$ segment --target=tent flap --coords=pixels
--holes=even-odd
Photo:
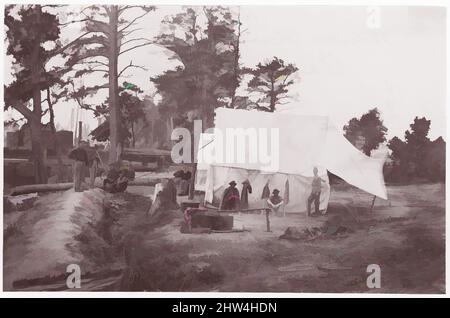
[[[320,164],[326,167],[328,171],[340,177],[347,182],[365,191],[383,199],[387,199],[387,194],[383,174],[383,166],[385,161],[385,157],[379,158],[372,158],[367,156],[357,149],[338,131],[334,125],[330,122],[328,128],[326,141],[321,158]]]

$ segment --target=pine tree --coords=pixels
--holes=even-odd
[[[42,118],[45,113],[43,109],[41,97],[42,91],[49,92],[50,88],[61,83],[61,77],[71,70],[65,67],[59,67],[48,69],[46,65],[48,61],[71,47],[79,38],[72,41],[65,45],[61,44],[59,40],[61,25],[56,15],[43,10],[44,6],[39,5],[29,5],[19,6],[11,5],[5,7],[5,24],[7,28],[6,36],[8,45],[6,53],[14,58],[15,79],[9,86],[5,87],[5,109],[11,107],[18,111],[26,120],[31,130],[32,144],[32,156],[34,168],[35,183],[46,183],[48,178],[44,158],[44,149],[42,141]],[[48,97],[50,115],[53,111],[51,101]],[[17,8],[17,16],[11,13]],[[49,42],[54,45],[45,47]],[[50,121],[55,118],[51,116]],[[51,8],[55,6],[45,6]]]
[[[139,48],[154,43],[150,40],[145,38],[131,35],[137,31],[136,23],[146,15],[155,10],[155,6],[107,5],[94,5],[84,8],[81,12],[84,24],[83,31],[90,34],[78,42],[71,52],[68,52],[66,66],[71,67],[75,65],[86,66],[74,75],[79,77],[96,72],[103,72],[108,81],[92,87],[83,87],[77,91],[72,91],[71,96],[77,100],[82,107],[90,109],[93,107],[81,103],[81,97],[94,94],[103,89],[108,89],[108,108],[110,150],[109,161],[114,162],[120,159],[122,149],[121,122],[121,109],[119,103],[119,96],[120,90],[118,82],[120,77],[128,70],[132,68],[143,68],[142,66],[136,65],[131,62],[121,70],[118,69],[118,62],[121,55]],[[132,18],[125,18],[127,12],[132,11],[141,11]]]
[[[290,77],[299,70],[294,64],[287,64],[281,59],[274,57],[270,62],[260,63],[254,68],[247,68],[244,72],[253,76],[247,85],[250,93],[256,93],[261,96],[256,103],[257,109],[270,112],[274,112],[276,108],[276,105],[281,104],[283,99],[287,98],[288,87],[295,82]]]

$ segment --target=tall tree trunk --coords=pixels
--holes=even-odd
[[[121,154],[120,139],[120,120],[121,116],[120,111],[120,106],[118,103],[118,55],[119,51],[118,34],[118,17],[119,13],[117,4],[110,7],[109,22],[110,28],[109,41],[110,45],[109,50],[109,97],[110,119],[109,123],[110,125],[110,141],[109,162],[111,163],[119,160]]]
[[[132,140],[132,147],[135,148],[135,134],[134,127],[134,123],[132,120],[131,124]]]
[[[42,127],[41,123],[34,119],[29,122],[30,126],[31,133],[32,151],[32,157],[34,169],[35,184],[44,184],[48,182],[47,168],[45,164],[44,155],[44,148],[42,145]]]
[[[47,101],[49,109],[50,120],[49,121],[54,141],[55,152],[57,160],[58,165],[57,172],[57,182],[62,182],[64,178],[64,167],[61,155],[61,149],[59,141],[57,137],[55,123],[55,118],[53,106],[51,99],[50,89],[48,87],[47,89]]]
[[[197,168],[197,164],[195,161],[195,153],[196,149],[195,144],[195,139],[194,122],[192,123],[191,136],[191,157],[192,173],[190,181],[189,188],[188,198],[189,200],[193,200],[194,199],[195,189],[195,183]]]
[[[236,98],[236,91],[239,85],[239,69],[240,47],[241,26],[240,15],[240,11],[239,13],[237,22],[238,24],[238,29],[237,38],[234,45],[233,44],[234,54],[233,76],[234,83],[232,88],[231,97],[231,101],[230,106],[231,108],[235,108]]]
[[[275,111],[275,98],[274,93],[275,95],[274,89],[275,91],[274,85],[274,81],[272,78],[271,83],[270,100],[270,111],[273,112]]]
[[[42,135],[42,126],[40,120],[42,116],[41,94],[40,85],[40,75],[41,73],[39,61],[40,56],[40,44],[36,41],[32,49],[30,75],[33,89],[33,112],[35,116],[29,121],[31,133],[32,151],[32,157],[34,169],[35,182],[39,184],[47,183],[47,169],[45,165],[44,154],[44,149]],[[40,6],[36,6],[38,20],[42,13]]]

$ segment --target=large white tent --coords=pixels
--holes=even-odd
[[[244,180],[248,179],[253,190],[249,197],[249,207],[254,208],[262,207],[264,203],[260,198],[264,187],[267,183],[270,190],[279,189],[282,197],[289,198],[285,208],[285,212],[306,212],[306,202],[310,193],[314,167],[318,168],[320,177],[325,181],[321,195],[320,210],[327,208],[330,192],[327,170],[355,186],[380,198],[387,199],[382,169],[386,157],[372,158],[367,156],[353,146],[336,128],[327,116],[307,116],[283,113],[273,113],[221,108],[216,110],[214,133],[202,135],[199,142],[198,161],[198,170],[196,178],[196,189],[205,191],[205,202],[218,204],[224,190],[232,180],[237,181],[239,191]],[[229,156],[231,150],[235,150],[234,156]]]

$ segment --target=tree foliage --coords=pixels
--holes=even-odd
[[[384,125],[377,108],[375,108],[370,110],[359,118],[352,118],[343,128],[345,137],[354,145],[361,149],[366,155],[370,156],[371,151],[378,148],[380,144],[386,141],[386,137],[387,129]],[[357,142],[361,142],[362,137],[362,145],[360,148]]]
[[[31,130],[32,140],[32,154],[34,166],[35,183],[47,183],[47,170],[44,160],[44,149],[42,145],[42,125],[41,120],[45,113],[43,110],[41,96],[42,91],[46,91],[52,125],[54,125],[52,103],[50,93],[50,88],[57,84],[61,84],[61,78],[68,70],[67,68],[55,67],[51,69],[46,67],[50,59],[58,55],[71,46],[73,41],[63,46],[59,40],[60,30],[60,23],[56,15],[45,11],[41,5],[26,5],[22,6],[5,6],[5,18],[7,45],[6,53],[14,58],[13,66],[15,78],[13,82],[5,88],[5,109],[12,107],[22,114],[27,121]],[[18,9],[16,15],[11,11]]]
[[[183,115],[193,111],[196,118],[203,119],[206,128],[212,126],[215,107],[231,105],[236,89],[239,84],[239,75],[236,57],[239,41],[237,31],[240,23],[233,15],[228,8],[220,7],[203,7],[201,11],[197,8],[185,8],[183,12],[167,18],[162,22],[163,28],[162,33],[156,38],[156,42],[171,52],[171,58],[178,60],[182,65],[173,70],[169,70],[162,74],[151,79],[155,85],[162,99],[161,104],[162,113],[177,113]],[[199,25],[200,15],[206,18],[206,26]]]
[[[92,5],[85,8],[81,11],[84,24],[82,30],[86,36],[78,40],[76,44],[67,55],[66,67],[83,66],[75,74],[75,78],[95,73],[103,73],[104,82],[90,87],[74,88],[69,96],[77,100],[81,107],[93,110],[98,116],[102,111],[96,106],[89,105],[82,103],[83,97],[92,95],[103,89],[108,89],[107,107],[109,115],[108,119],[110,147],[109,161],[113,162],[120,158],[122,145],[121,128],[121,110],[119,98],[120,92],[118,84],[119,78],[132,68],[144,68],[131,62],[120,71],[118,67],[119,57],[128,52],[152,44],[151,40],[141,37],[135,36],[135,32],[140,30],[136,26],[137,21],[156,9],[154,6],[110,5]],[[129,10],[140,11],[132,18],[126,17]]]
[[[281,59],[274,57],[271,61],[263,63],[258,63],[255,68],[246,68],[244,72],[251,75],[252,77],[248,83],[248,90],[252,93],[257,93],[260,97],[256,103],[258,109],[271,112],[275,112],[276,105],[281,104],[283,100],[287,97],[288,87],[294,83],[294,82],[291,76],[299,70],[294,64],[287,64]]]
[[[445,141],[440,137],[433,141],[429,140],[428,133],[432,122],[424,117],[420,118],[416,117],[410,126],[410,130],[405,131],[405,142],[397,137],[392,138],[387,145],[392,150],[391,157],[393,160],[393,169],[390,178],[396,181],[408,181],[418,177],[427,179],[433,181],[441,181],[445,180]]]
[[[119,103],[121,111],[121,120],[119,128],[119,142],[123,144],[130,144],[130,138],[131,140],[131,144],[134,144],[134,126],[139,120],[146,121],[144,100],[137,95],[143,92],[139,87],[135,86],[131,87],[125,83],[120,89],[119,96]],[[99,116],[103,116],[107,119],[102,124],[91,132],[93,139],[100,141],[107,141],[110,137],[108,104],[109,104],[107,99],[104,103],[97,107],[96,111]]]

